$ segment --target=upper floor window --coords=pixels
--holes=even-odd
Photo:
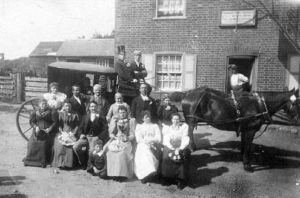
[[[296,89],[299,88],[300,80],[300,56],[298,55],[289,55],[288,62],[287,79],[287,84],[288,90],[290,90],[294,88]]]
[[[185,0],[157,0],[156,15],[157,18],[164,18],[175,17],[173,18],[180,17],[185,17]]]

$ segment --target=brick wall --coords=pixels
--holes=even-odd
[[[286,80],[287,53],[296,53],[294,49],[279,31],[278,27],[272,19],[263,13],[264,9],[256,0],[242,1],[214,0],[186,0],[186,19],[155,19],[156,4],[156,0],[116,0],[116,14],[115,45],[125,45],[129,60],[133,57],[133,51],[136,49],[142,50],[146,54],[164,51],[179,51],[185,53],[190,53],[197,54],[197,86],[208,86],[216,89],[225,90],[227,63],[227,56],[238,54],[251,55],[256,54],[258,59],[257,86],[257,90],[285,90]],[[238,28],[236,32],[233,28],[220,28],[221,10],[233,10],[252,9],[255,7],[258,12],[258,19],[256,27],[250,27]],[[266,5],[266,9],[272,9],[271,1],[263,1]]]

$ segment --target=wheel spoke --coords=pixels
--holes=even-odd
[[[24,134],[29,131],[29,130],[33,128],[32,126],[25,131],[22,133]]]
[[[32,101],[30,102],[34,110],[35,112],[36,110],[36,109]]]
[[[29,122],[26,122],[22,123],[18,123],[21,125],[30,125],[30,123]]]
[[[19,114],[19,116],[25,118],[30,119],[30,116],[22,114]]]

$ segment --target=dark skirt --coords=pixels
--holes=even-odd
[[[56,137],[54,142],[53,151],[54,151],[53,156],[52,166],[55,167],[65,167],[72,168],[73,166],[73,146],[68,146],[62,145],[59,141],[57,137]]]
[[[188,171],[190,159],[190,154],[187,149],[184,152],[186,156],[185,157],[186,159],[180,162],[176,162],[170,159],[169,155],[170,153],[174,153],[174,150],[169,149],[168,147],[164,147],[163,151],[163,155],[161,171],[162,171],[162,176],[169,179],[180,179],[184,181],[187,181],[188,179]]]
[[[27,149],[27,154],[23,161],[25,166],[37,166],[44,167],[48,164],[47,163],[51,156],[51,146],[49,137],[44,136],[46,137],[40,138],[40,139],[36,137],[35,133],[33,133],[30,138],[28,142]]]

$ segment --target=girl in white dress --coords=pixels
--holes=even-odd
[[[60,110],[63,104],[63,103],[67,97],[66,94],[62,93],[58,91],[59,84],[55,82],[51,82],[49,86],[50,88],[50,92],[43,95],[44,99],[46,99],[50,108],[53,109]]]
[[[135,133],[137,144],[134,163],[135,165],[134,171],[137,178],[141,180],[142,183],[145,183],[149,181],[156,175],[159,165],[159,160],[160,156],[155,156],[162,154],[160,149],[161,137],[161,133],[159,128],[157,124],[151,123],[151,114],[148,110],[143,113],[143,124],[138,124],[136,128]]]

